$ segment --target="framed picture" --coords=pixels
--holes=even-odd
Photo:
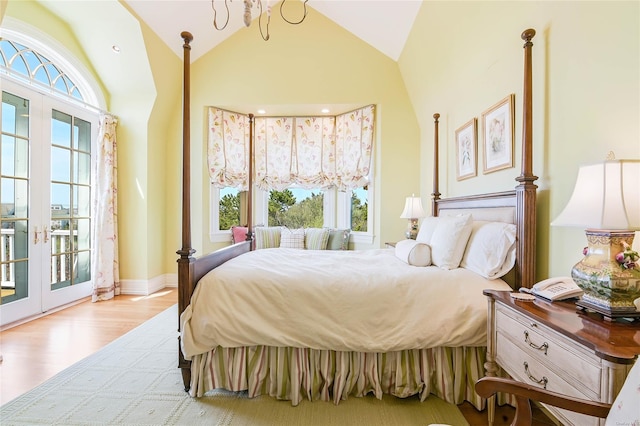
[[[483,140],[484,148],[483,152],[484,162],[484,173],[488,173],[506,168],[513,167],[514,124],[514,94],[511,94],[493,106],[482,114],[483,132]]]
[[[477,119],[473,118],[455,131],[456,149],[457,173],[457,180],[460,181],[477,175]]]

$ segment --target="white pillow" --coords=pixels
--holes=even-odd
[[[471,233],[473,221],[470,213],[457,216],[439,217],[430,242],[431,250],[432,263],[437,266],[444,269],[454,269],[459,267],[462,258]]]
[[[418,234],[417,233],[416,241],[427,244],[429,244],[431,240],[432,236],[440,218],[440,217],[429,216],[429,217],[424,218],[420,226]]]
[[[291,230],[285,227],[283,227],[281,231],[280,242],[280,248],[284,248],[305,249],[305,233],[304,228],[297,229]]]
[[[431,263],[431,249],[429,245],[410,239],[397,242],[395,248],[395,255],[401,260],[413,266],[429,266]]]
[[[513,266],[515,262],[516,234],[516,226],[512,224],[500,222],[474,221],[470,238],[465,252],[460,265],[462,267],[471,270],[488,279],[496,279],[506,274]]]

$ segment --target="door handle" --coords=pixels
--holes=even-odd
[[[44,226],[43,235],[43,242],[46,243],[49,241],[48,227],[46,226]]]
[[[34,244],[37,244],[39,241],[39,235],[38,227],[36,226],[34,226]]]

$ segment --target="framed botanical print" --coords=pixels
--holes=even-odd
[[[488,173],[506,168],[513,167],[514,123],[514,94],[511,94],[490,108],[482,114],[483,132],[483,143],[484,173]]]
[[[457,180],[460,181],[477,175],[477,119],[473,118],[455,131],[457,172]]]

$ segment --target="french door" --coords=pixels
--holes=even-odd
[[[29,88],[3,81],[2,96],[2,139],[0,149],[0,273],[2,284],[0,326],[30,317],[91,295],[91,270],[90,266],[91,232],[92,160],[97,132],[97,115],[79,107],[37,92]]]

